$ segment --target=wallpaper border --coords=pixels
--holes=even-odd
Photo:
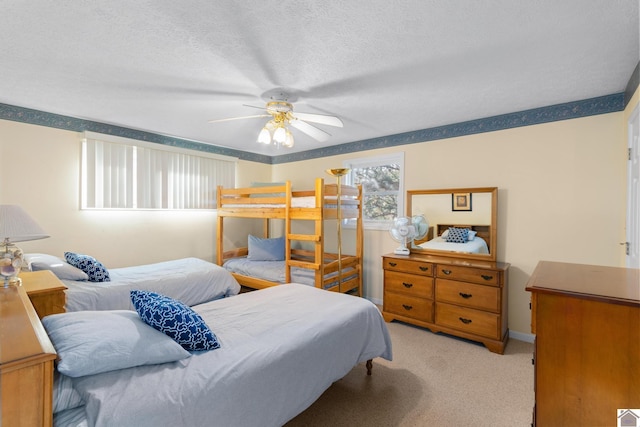
[[[560,104],[480,119],[448,125],[354,142],[313,150],[274,157],[273,164],[277,164],[350,153],[408,144],[418,143],[514,128],[615,112],[624,110],[624,92],[605,96]]]
[[[273,157],[216,146],[200,142],[81,119],[0,103],[0,119],[20,122],[79,132],[89,131],[195,150],[239,158],[243,160],[269,164],[279,164],[332,156],[401,145],[418,143],[494,131],[621,111],[625,108],[625,92],[604,96],[475,120],[365,140]]]

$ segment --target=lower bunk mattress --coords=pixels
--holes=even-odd
[[[227,260],[222,266],[230,272],[282,284],[287,283],[285,275],[285,261],[258,261],[250,260],[244,256]],[[315,279],[314,270],[305,268],[291,267],[291,282],[312,286],[315,286]],[[357,273],[353,268],[343,270],[343,281],[356,277]],[[336,280],[325,285],[325,289],[338,283],[337,273],[333,273],[327,276],[335,278]]]

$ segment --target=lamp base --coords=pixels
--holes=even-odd
[[[6,240],[0,244],[0,277],[4,279],[4,288],[8,287],[9,285],[13,285],[21,279],[17,278],[23,264],[23,253],[21,249],[17,247],[7,240]]]

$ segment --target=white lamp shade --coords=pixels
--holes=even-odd
[[[20,206],[14,205],[0,205],[0,239],[4,240],[8,239],[12,242],[17,242],[41,239],[49,237],[44,231]]]
[[[289,148],[294,146],[294,141],[293,136],[289,130],[286,130],[286,136],[285,141],[283,144],[284,146]]]
[[[257,141],[258,143],[269,144],[271,143],[271,137],[270,132],[267,128],[265,125],[259,134]]]
[[[273,136],[273,140],[277,143],[280,144],[284,144],[287,138],[286,135],[286,131],[284,127],[278,127],[275,131]]]

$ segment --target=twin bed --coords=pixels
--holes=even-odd
[[[161,364],[145,365],[72,378],[59,374],[56,381],[58,401],[54,402],[56,426],[232,426],[281,426],[311,405],[331,384],[344,376],[359,363],[380,357],[391,360],[391,344],[385,323],[376,307],[367,300],[297,284],[289,284],[214,301],[194,307],[218,337],[221,347],[207,352],[194,352],[186,358]],[[72,316],[78,312],[45,317],[45,327],[54,322],[57,316]],[[101,332],[88,330],[87,334]]]
[[[241,289],[236,280],[218,265],[193,257],[130,267],[108,269],[109,281],[95,282],[87,280],[87,275],[64,260],[52,255],[35,253],[25,255],[29,270],[50,270],[67,286],[65,308],[67,312],[86,310],[133,310],[129,294],[131,290],[149,290],[177,299],[190,306],[221,298],[237,295]]]
[[[362,295],[363,249],[362,208],[362,187],[341,185],[339,199],[337,184],[325,184],[323,179],[317,178],[313,190],[293,191],[289,182],[242,188],[226,189],[218,186],[217,197],[217,263],[230,271],[241,285],[255,289],[260,289],[284,283],[296,282],[313,286],[321,289]],[[253,258],[251,245],[225,251],[225,220],[230,218],[246,218],[263,219],[264,228],[261,239],[272,239],[269,220],[277,219],[284,220],[283,255],[277,259]],[[333,254],[325,250],[326,233],[324,221],[331,220],[334,225],[339,220],[353,219],[355,225],[355,255],[342,255],[340,248]],[[292,232],[293,221],[307,221],[313,230],[305,234]]]

